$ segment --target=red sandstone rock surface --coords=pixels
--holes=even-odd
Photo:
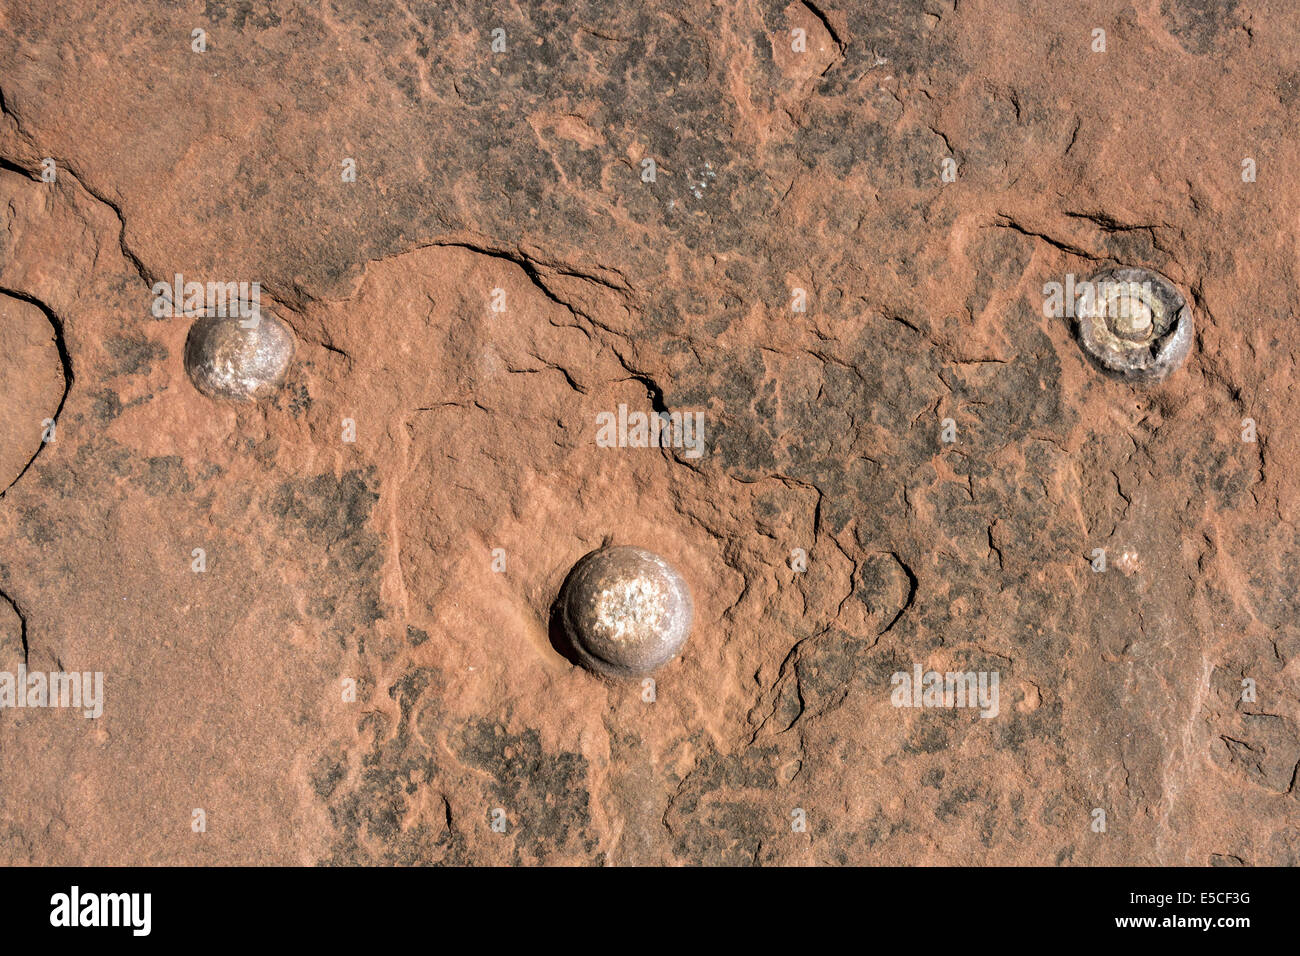
[[[0,709],[0,860],[7,863],[758,863],[1296,864],[1300,862],[1297,363],[1300,64],[1293,7],[1281,0],[1042,3],[1014,0],[681,4],[208,3],[0,6],[0,668],[103,672],[103,716],[66,709]],[[652,547],[679,567],[695,594],[695,628],[683,654],[656,675],[655,694],[592,677],[555,650],[550,607],[575,560],[605,542]],[[1043,285],[1110,264],[1158,269],[1189,297],[1198,333],[1187,366],[1154,388],[1104,378],[1087,362],[1064,319],[1043,317]],[[260,281],[264,303],[296,331],[299,352],[279,398],[260,406],[214,402],[194,390],[181,365],[188,320],[153,316],[153,284],[179,273],[192,281]],[[706,451],[597,447],[595,417],[618,408],[704,412]],[[1000,675],[999,712],[893,706],[891,676],[916,668]]]

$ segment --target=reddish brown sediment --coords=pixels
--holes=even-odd
[[[0,668],[103,672],[103,716],[49,708],[0,709],[0,863],[189,863],[1300,864],[1299,444],[1295,338],[1300,181],[1289,155],[1300,120],[1300,43],[1288,2],[1058,5],[1024,0],[853,4],[570,4],[419,9],[381,0],[320,5],[124,2],[77,7],[11,3],[0,15],[0,384],[6,409],[0,502]],[[559,653],[548,628],[559,589],[576,560],[611,541],[663,554],[691,585],[695,621],[682,654],[655,672],[653,701],[638,682],[603,682]],[[1070,318],[1044,315],[1046,285],[1118,265],[1157,270],[1188,296],[1197,336],[1185,365],[1161,383],[1140,388],[1099,374],[1079,347]],[[201,282],[259,282],[298,344],[283,387],[261,404],[214,402],[193,388],[182,364],[189,320],[153,317],[154,284],[180,275]],[[998,709],[896,706],[894,677],[922,672],[998,674]],[[703,413],[703,455],[683,443],[597,445],[597,415]],[[57,416],[57,439],[41,446],[41,420]]]

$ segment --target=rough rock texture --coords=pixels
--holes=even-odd
[[[1288,0],[744,2],[681,4],[127,1],[100,5],[0,4],[0,381],[0,667],[104,672],[104,715],[94,720],[68,709],[0,709],[0,861],[46,863],[823,863],[1300,864],[1300,570],[1300,393],[1296,388],[1300,191],[1292,150],[1300,120],[1300,31]],[[692,585],[696,625],[685,651],[645,687],[603,682],[571,664],[552,644],[551,605],[575,560],[605,542],[646,546],[668,557]],[[1043,318],[1044,284],[1112,264],[1158,269],[1191,297],[1198,336],[1186,367],[1153,389],[1107,380],[1086,362],[1065,318]],[[196,281],[253,281],[299,339],[294,367],[274,402],[244,407],[204,398],[182,370],[187,319],[153,317],[151,285],[179,273]],[[595,415],[631,409],[704,412],[706,450],[597,447]],[[999,673],[1000,711],[893,707],[891,675],[914,669]]]

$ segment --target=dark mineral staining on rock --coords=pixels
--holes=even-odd
[[[680,574],[660,556],[638,547],[608,547],[588,554],[575,565],[564,585],[559,606],[565,635],[582,664],[590,670],[611,677],[639,677],[654,671],[677,655],[689,635],[694,609],[689,588]]]
[[[699,757],[695,765],[679,783],[669,800],[662,821],[672,836],[676,856],[706,865],[751,865],[757,862],[771,820],[778,815],[785,816],[789,811],[788,806],[773,807],[781,784],[778,769],[790,755],[775,746],[758,744],[736,753],[721,753],[702,735],[694,735],[690,743],[698,749]]]
[[[902,748],[902,752],[909,755],[934,753],[948,749],[954,743],[951,731],[942,721],[930,712],[925,712],[919,719]]]
[[[1238,0],[1161,0],[1160,14],[1166,29],[1188,53],[1199,55],[1210,53],[1231,33],[1242,26],[1241,18],[1237,14]]]
[[[100,389],[92,396],[92,413],[95,418],[102,423],[109,422],[120,415],[124,407],[117,393],[110,389]]]
[[[274,395],[284,379],[294,352],[293,336],[286,326],[264,310],[256,322],[233,316],[206,316],[196,319],[187,338],[184,361],[187,372],[197,388],[210,397],[242,401],[255,401]]]
[[[332,758],[328,755],[321,755],[311,773],[311,783],[317,794],[323,798],[329,798],[334,792],[341,781],[346,777],[347,770],[346,755],[340,755],[336,758]]]
[[[277,519],[277,536],[299,565],[335,585],[318,609],[328,622],[324,633],[337,639],[341,648],[355,642],[361,649],[372,626],[384,616],[379,584],[382,552],[380,536],[370,527],[371,515],[378,498],[376,473],[373,468],[351,470],[340,476],[322,474],[286,481],[262,495],[258,508]]]
[[[187,472],[183,459],[178,456],[152,456],[144,459],[144,470],[139,480],[149,495],[158,496],[171,494],[178,495],[189,495],[194,489],[194,485]]]
[[[289,409],[296,417],[311,409],[312,401],[309,391],[304,383],[299,383],[292,388],[289,403]]]
[[[1226,726],[1218,731],[1218,743],[1211,746],[1211,757],[1216,765],[1234,775],[1266,790],[1281,794],[1292,793],[1300,758],[1300,742],[1294,722],[1279,715],[1245,712],[1225,719]]]
[[[449,737],[448,744],[463,766],[473,768],[481,781],[486,774],[486,792],[494,803],[502,806],[519,825],[508,830],[513,833],[512,863],[516,865],[552,858],[559,854],[602,864],[591,816],[590,769],[587,759],[578,751],[547,751],[536,729],[527,727],[512,733],[501,719],[476,716]]]
[[[109,375],[132,375],[147,374],[153,363],[165,359],[168,353],[164,347],[140,334],[113,336],[104,342],[104,348],[112,360],[105,372]]]
[[[1109,374],[1135,382],[1158,382],[1182,365],[1189,353],[1193,337],[1193,318],[1182,294],[1163,276],[1145,269],[1118,268],[1104,270],[1091,277],[1076,307],[1079,340],[1084,349],[1097,365]]]

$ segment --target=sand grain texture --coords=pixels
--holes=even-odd
[[[0,665],[104,671],[104,716],[92,721],[66,710],[0,710],[0,862],[55,864],[1300,863],[1299,394],[1296,383],[1300,201],[1292,132],[1300,126],[1300,33],[1284,0],[1051,4],[1035,0],[595,4],[193,3],[0,6],[0,383],[6,398],[0,485],[18,477],[61,399],[57,434],[0,502]],[[552,602],[574,561],[607,541],[653,548],[691,583],[696,623],[685,652],[656,675],[656,698],[596,679],[556,652],[549,631]],[[1198,335],[1186,366],[1154,389],[1107,380],[1087,363],[1066,320],[1042,318],[1043,284],[1111,264],[1157,269],[1191,297]],[[182,366],[187,320],[151,316],[151,284],[179,273],[199,281],[253,281],[299,340],[295,364],[275,401],[248,407],[210,401],[191,387]],[[1001,674],[1000,714],[892,707],[890,675],[915,665]],[[704,411],[707,451],[596,448],[594,417],[618,408]],[[1088,567],[1094,547],[1111,555],[1105,574]],[[42,158],[57,160],[57,182],[40,181]],[[790,50],[791,29],[807,31],[807,53]]]

